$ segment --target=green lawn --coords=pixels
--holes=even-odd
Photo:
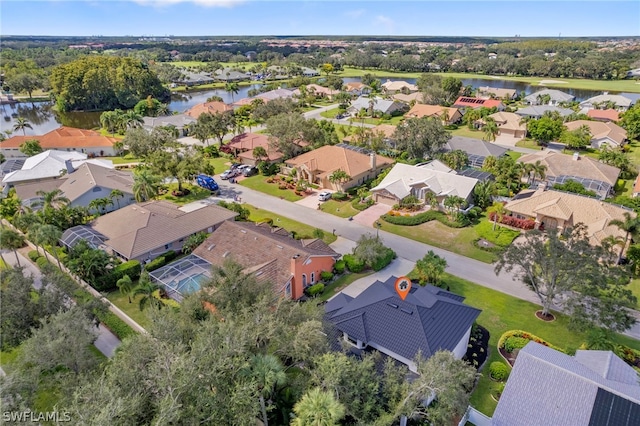
[[[274,183],[267,183],[265,177],[261,175],[254,176],[243,179],[237,182],[241,185],[270,195],[279,197],[288,201],[297,201],[302,199],[303,197],[295,194],[293,190],[287,189],[279,189],[278,184]]]
[[[626,196],[631,197],[633,190],[634,184],[634,180],[628,180],[618,179],[616,185],[614,189],[615,193],[615,196]]]
[[[640,307],[640,278],[636,278],[631,281],[631,282],[628,287],[634,295],[638,300],[637,302],[637,306]]]
[[[630,149],[627,155],[628,155],[630,160],[634,165],[639,166],[640,166],[640,141],[635,140],[631,142],[628,145]]]
[[[106,298],[125,313],[138,324],[144,328],[147,328],[150,324],[149,318],[145,311],[141,311],[139,308],[139,300],[144,296],[140,295],[132,298],[132,303],[129,303],[128,297],[123,295],[118,290],[106,294]]]
[[[144,160],[140,158],[137,158],[129,154],[128,154],[124,156],[104,157],[102,157],[106,160],[110,160],[112,161],[114,165],[130,163],[136,162],[143,162]]]
[[[404,116],[395,116],[388,120],[386,120],[379,118],[365,118],[363,123],[375,125],[386,124],[397,125],[404,120]],[[362,121],[358,119],[354,119],[354,124],[359,123]]]
[[[308,238],[313,238],[314,227],[302,223],[279,215],[275,213],[252,206],[248,204],[243,204],[243,207],[249,209],[250,213],[249,219],[252,221],[258,222],[268,218],[273,220],[273,226],[278,226],[290,231],[294,231],[298,236]],[[325,231],[324,234],[323,241],[328,244],[333,243],[338,238],[331,233]]]
[[[599,152],[596,150],[592,149],[582,150],[568,149],[564,149],[563,148],[562,153],[568,155],[573,155],[576,151],[577,153],[578,151],[581,156],[589,157],[597,160],[599,157]]]
[[[344,218],[352,217],[360,212],[351,206],[351,201],[344,201],[328,200],[328,201],[321,203],[321,210],[327,213]]]
[[[20,346],[16,347],[7,351],[0,351],[0,364],[5,372],[5,373],[9,373],[12,369],[11,365],[16,359],[20,353]]]
[[[536,141],[526,138],[516,142],[516,146],[519,147],[537,150],[542,150],[543,148],[544,147],[539,146]]]
[[[345,109],[335,108],[333,109],[327,110],[320,113],[321,116],[325,118],[334,119],[337,114],[345,113]]]
[[[509,151],[506,152],[506,155],[510,157],[514,160],[516,160],[522,156],[523,154],[524,153],[509,150]]]
[[[471,226],[463,228],[451,228],[435,220],[415,226],[407,226],[391,224],[381,219],[382,226],[380,229],[411,239],[440,248],[487,263],[492,263],[498,258],[495,254],[478,248],[473,245],[473,241],[479,237],[474,227]]]
[[[341,276],[331,283],[325,287],[323,294],[316,299],[319,301],[326,301],[346,287],[350,284],[359,279],[367,276],[372,274],[374,271],[366,271],[361,273],[346,273]]]
[[[450,131],[452,135],[456,136],[480,139],[482,140],[484,137],[484,132],[476,130],[469,129],[467,126],[462,126],[458,128]]]
[[[585,338],[584,334],[570,331],[567,327],[568,321],[567,316],[556,314],[557,320],[549,323],[538,320],[533,313],[540,308],[537,305],[473,283],[445,273],[444,283],[449,286],[452,292],[466,297],[465,303],[482,310],[476,322],[489,330],[490,334],[490,356],[487,361],[486,367],[492,362],[502,360],[496,348],[498,340],[505,331],[516,329],[524,330],[532,333],[559,347],[569,350],[575,350],[584,342]],[[490,416],[496,407],[496,403],[489,395],[497,389],[498,383],[490,380],[484,373],[471,397],[471,405]],[[621,335],[616,335],[616,343],[624,344],[635,349],[640,349],[640,341]],[[514,285],[521,285],[514,282]]]
[[[169,201],[181,205],[189,203],[195,201],[204,199],[212,195],[210,191],[199,186],[187,183],[182,184],[183,189],[188,189],[191,191],[190,194],[182,197],[176,197],[172,195],[172,191],[178,188],[178,183],[172,183],[167,185],[168,191],[164,194],[159,196],[157,199]]]
[[[223,157],[219,157],[215,158],[211,158],[210,157],[209,162],[214,168],[215,175],[216,174],[220,174],[229,168],[233,161],[227,158]]]

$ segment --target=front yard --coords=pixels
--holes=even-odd
[[[519,147],[537,150],[541,150],[544,148],[537,144],[537,142],[531,139],[526,138],[516,142],[516,146]]]
[[[466,297],[465,303],[483,310],[476,322],[485,328],[490,332],[489,349],[489,355],[481,378],[471,397],[471,405],[487,415],[492,415],[497,404],[490,395],[495,392],[500,384],[491,380],[488,376],[488,365],[495,361],[503,361],[496,348],[498,340],[503,333],[509,330],[519,329],[532,333],[553,344],[568,350],[576,350],[585,340],[585,334],[569,331],[568,326],[568,317],[556,313],[556,321],[550,322],[545,322],[538,320],[533,313],[540,308],[537,305],[473,283],[446,273],[443,280],[445,286],[449,286],[452,292]],[[623,344],[635,349],[640,349],[640,341],[621,335],[615,335],[616,343]]]
[[[374,273],[372,270],[369,270],[364,272],[358,273],[345,273],[326,286],[324,292],[319,296],[315,299],[318,303],[329,300],[329,299],[355,281],[361,278],[365,277]]]
[[[351,217],[356,215],[360,212],[353,207],[350,200],[348,201],[343,201],[329,200],[321,204],[321,211],[332,214],[339,217],[346,218]]]
[[[262,175],[256,175],[251,177],[245,178],[238,181],[238,184],[273,196],[279,197],[288,201],[295,201],[302,200],[303,196],[296,195],[294,191],[290,189],[280,189],[278,183],[269,183],[265,180],[269,179]]]
[[[200,200],[204,199],[212,195],[210,191],[199,186],[187,183],[183,183],[182,186],[183,190],[187,189],[191,192],[187,195],[178,197],[178,196],[171,195],[173,191],[177,191],[178,185],[177,183],[173,183],[166,185],[168,191],[157,198],[160,200],[164,200],[172,202],[181,205]]]

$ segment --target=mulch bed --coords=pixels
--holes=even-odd
[[[478,331],[476,334],[472,333],[469,343],[470,347],[469,346],[463,359],[477,368],[480,368],[485,362],[489,354],[489,348],[488,350],[490,334],[487,329],[479,325],[476,325]],[[474,361],[478,363],[474,366]],[[479,351],[482,347],[483,351]]]
[[[510,353],[504,350],[504,348],[499,348],[499,352],[502,356],[509,364],[512,368],[514,364],[516,359],[516,357],[513,353]]]
[[[535,316],[540,320],[547,322],[551,322],[556,320],[554,319],[556,319],[554,315],[550,313],[548,315],[544,316],[542,315],[542,311],[540,310],[535,312]]]

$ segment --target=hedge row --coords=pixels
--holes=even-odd
[[[553,345],[546,341],[530,333],[520,330],[511,330],[502,334],[498,342],[497,348],[505,348],[505,344],[506,340],[512,337],[516,337],[525,339],[529,341],[533,341],[561,352],[566,353],[564,349],[558,347]]]
[[[113,269],[114,278],[116,282],[120,279],[127,275],[134,281],[138,279],[141,273],[141,263],[137,260],[131,260],[118,265]]]
[[[374,204],[374,202],[372,198],[367,198],[364,203],[360,203],[360,198],[355,198],[351,203],[353,208],[360,211],[364,211],[365,210]]]
[[[334,272],[335,270],[336,274],[340,274],[344,273],[346,266],[346,264],[344,260],[338,260],[334,265]]]
[[[40,253],[36,250],[32,250],[28,252],[28,256],[31,261],[36,262],[37,260],[37,259],[41,257]]]
[[[362,261],[358,261],[353,255],[349,254],[345,254],[343,257],[344,262],[348,270],[354,273],[358,273],[363,271],[366,265]]]
[[[535,225],[535,220],[531,219],[520,219],[510,216],[505,215],[497,222],[503,224],[521,229],[528,230],[534,229]],[[493,222],[496,213],[489,213],[489,220]]]
[[[97,315],[99,320],[108,328],[121,340],[125,338],[137,334],[131,327],[110,311],[106,311],[106,313],[98,312]]]
[[[461,228],[466,226],[466,223],[450,221],[446,215],[442,212],[434,210],[429,210],[429,211],[410,216],[397,216],[389,214],[382,215],[382,219],[389,223],[406,226],[414,226],[434,220],[437,220],[447,226],[453,228]]]
[[[167,263],[165,257],[161,256],[159,256],[145,265],[145,270],[148,272],[154,271],[154,270],[158,269],[163,266]]]

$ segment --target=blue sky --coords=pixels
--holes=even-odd
[[[52,0],[44,1],[16,0],[1,0],[0,5],[0,30],[2,35],[102,35],[107,36],[130,35],[173,35],[177,36],[220,35],[410,35],[477,36],[576,36],[617,36],[640,35],[640,0],[621,1],[492,1],[346,1],[328,0],[320,1],[172,0]]]

